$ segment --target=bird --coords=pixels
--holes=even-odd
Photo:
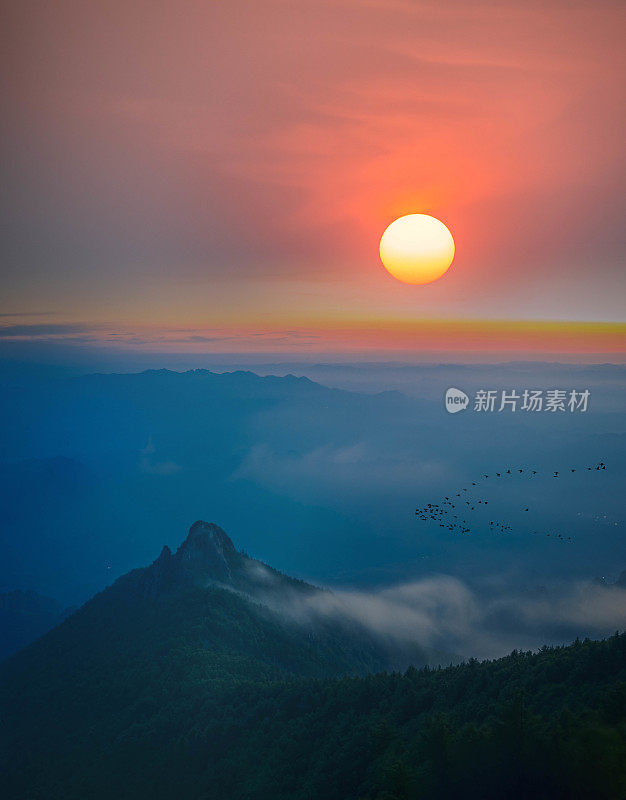
[[[441,504],[428,503],[423,507],[415,508],[415,514],[421,522],[436,521],[441,528],[446,528],[450,531],[457,530],[461,533],[470,533],[471,529],[467,520],[462,519],[456,514],[452,515],[451,510],[458,508],[451,500],[451,496],[446,496]],[[489,524],[492,531],[502,533],[514,533],[514,528],[508,524],[491,520]],[[536,535],[541,533],[548,537],[573,542],[573,538],[553,531],[548,533],[534,530],[530,533]],[[488,500],[482,498],[471,501],[466,499],[465,503],[471,511],[477,510],[477,504],[488,505]],[[594,470],[598,471],[606,469],[605,463],[601,461],[594,465],[588,465],[579,469]],[[526,472],[536,476],[539,470],[533,469],[516,468],[519,474]],[[492,473],[499,477],[505,474],[511,475],[516,470],[508,468],[503,472]],[[465,487],[454,495],[458,498],[463,496],[463,492],[469,492],[469,488]],[[559,470],[553,470],[553,477],[558,478],[561,474]],[[579,468],[569,468],[570,473],[575,473]],[[473,480],[470,487],[476,487],[479,483]],[[530,510],[529,506],[522,509],[527,514]],[[484,474],[484,478],[489,478],[490,474]]]

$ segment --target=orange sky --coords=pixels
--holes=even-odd
[[[307,337],[330,347],[445,349],[468,341],[483,349],[560,349],[603,352],[624,350],[624,327],[573,324],[624,321],[624,147],[625,6],[616,2],[417,2],[356,0],[203,4],[185,2],[85,4],[60,0],[53,4],[25,1],[7,10],[1,70],[11,104],[2,141],[5,196],[4,272],[0,338],[119,337],[223,349],[227,338],[249,348],[260,338],[290,332],[282,346],[299,349]],[[378,239],[391,220],[404,213],[429,213],[442,219],[454,234],[457,256],[447,276],[429,286],[407,286],[392,279],[379,264]]]

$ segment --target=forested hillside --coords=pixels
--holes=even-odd
[[[235,550],[228,536],[217,526],[198,521],[174,555],[167,548],[151,566],[131,572],[0,667],[3,741],[1,770],[5,797],[53,800],[117,799],[238,800],[418,800],[422,798],[624,798],[626,794],[626,634],[532,653],[515,652],[504,659],[439,668],[427,667],[391,672],[396,654],[357,624],[313,618],[299,621],[280,611],[319,589],[283,575]],[[411,663],[445,663],[443,656],[416,647]]]
[[[328,800],[407,800],[411,798],[624,798],[626,791],[626,634],[600,642],[577,642],[569,647],[545,649],[537,654],[517,653],[496,661],[357,678],[270,680],[262,673],[257,679],[219,680],[219,670],[210,676],[180,659],[164,672],[158,665],[127,668],[124,683],[113,686],[102,678],[98,663],[84,669],[73,690],[45,709],[32,700],[50,678],[45,669],[27,676],[39,691],[23,686],[2,699],[11,740],[4,766],[7,796],[75,800],[87,798],[199,798],[221,800],[293,800],[323,797]]]

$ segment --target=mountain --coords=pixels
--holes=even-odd
[[[68,610],[55,600],[31,590],[15,590],[10,592],[0,593],[0,660],[15,652],[36,639],[62,621]]]
[[[239,541],[250,547],[261,534],[271,557],[296,570],[304,557],[313,565],[331,544],[345,541],[332,531],[345,529],[346,523],[333,524],[336,511],[294,499],[286,486],[276,493],[248,472],[265,452],[298,459],[312,448],[341,448],[368,435],[374,418],[395,419],[399,404],[414,413],[415,402],[385,401],[326,388],[303,377],[261,377],[243,370],[225,375],[197,369],[182,373],[154,369],[141,374],[100,374],[42,379],[41,384],[16,380],[0,386],[0,415],[11,422],[0,442],[0,481],[6,490],[0,496],[0,585],[34,585],[69,605],[86,599],[116,576],[143,562],[184,523],[188,508],[199,518],[209,513],[228,516]],[[41,525],[40,510],[48,509],[46,525]],[[351,561],[361,558],[362,548],[352,551]],[[367,528],[358,525],[361,543]],[[327,574],[316,565],[311,574]],[[33,548],[41,557],[32,559]]]
[[[170,642],[172,658],[181,650],[198,662],[198,669],[219,667],[220,679],[291,675],[324,676],[340,674],[362,674],[378,669],[401,668],[411,665],[450,663],[459,658],[419,646],[400,646],[372,634],[365,626],[338,616],[319,613],[309,600],[329,595],[326,591],[282,573],[236,549],[228,535],[216,524],[197,521],[174,554],[166,545],[152,565],[129,572],[91,600],[31,650],[81,646],[81,655],[101,653],[103,647],[113,656],[110,641],[119,642],[119,648],[149,657],[154,649],[163,653],[163,642]]]
[[[141,593],[160,569],[153,566],[126,576],[50,633],[2,665],[0,691],[3,745],[0,749],[0,791],[7,800],[44,797],[48,800],[265,800],[421,800],[462,798],[469,800],[584,798],[623,800],[626,783],[626,634],[528,653],[517,652],[498,660],[359,677],[305,678],[302,673],[331,665],[332,653],[300,636],[287,640],[253,605],[230,590],[198,585],[177,587],[174,582],[141,599]],[[212,531],[195,531],[192,540],[204,550]],[[183,545],[179,565],[186,561]]]
[[[365,626],[339,617],[316,613],[308,599],[327,595],[325,591],[284,574],[237,550],[228,536],[218,525],[197,521],[174,554],[166,545],[152,565],[129,572],[72,614],[57,627],[5,663],[4,674],[14,686],[13,695],[33,700],[32,711],[37,715],[47,708],[37,725],[45,726],[46,715],[60,703],[75,704],[74,685],[91,680],[93,668],[108,687],[107,694],[126,698],[125,684],[137,674],[159,672],[167,676],[183,669],[187,680],[224,685],[239,681],[282,680],[287,678],[366,674],[372,671],[427,664],[451,663],[460,659],[421,646],[401,647],[373,635]],[[42,670],[49,676],[42,684],[31,686],[29,676]],[[90,711],[99,705],[90,700]]]
[[[157,598],[165,593],[184,588],[203,588],[213,585],[240,591],[251,596],[268,599],[288,591],[307,592],[320,591],[315,587],[285,575],[255,559],[237,551],[228,535],[216,524],[198,521],[191,526],[187,537],[174,555],[168,546],[164,546],[158,559],[149,567],[134,571],[121,581],[121,585],[145,598]]]
[[[472,661],[442,669],[409,667],[404,673],[381,671],[408,657],[416,665],[441,661],[442,657],[423,649],[401,654],[357,624],[308,612],[328,593],[283,574],[239,551],[219,525],[198,521],[174,554],[166,547],[152,565],[127,573],[40,639],[0,664],[0,709],[3,745],[0,749],[0,791],[7,800],[44,797],[48,800],[301,800],[419,800],[462,797],[471,800],[589,797],[622,800],[626,786],[626,635],[531,653],[517,652],[493,662]]]
[[[63,621],[56,628],[2,664],[2,713],[13,734],[9,751],[19,763],[26,753],[57,748],[56,733],[83,730],[82,736],[105,719],[103,732],[131,725],[142,707],[179,702],[209,688],[215,693],[242,684],[258,684],[304,678],[362,674],[403,665],[449,662],[455,659],[417,646],[410,652],[395,648],[371,635],[364,626],[308,613],[306,598],[325,593],[316,587],[287,576],[237,550],[228,536],[218,525],[197,521],[174,554],[166,546],[153,564],[126,574]]]
[[[325,387],[303,377],[261,377],[248,372],[221,374],[203,370],[69,376],[43,373],[39,381],[16,376],[0,384],[0,418],[10,420],[0,441],[0,586],[32,587],[68,606],[83,602],[118,576],[151,559],[191,519],[229,519],[228,533],[249,552],[263,542],[263,559],[291,574],[306,573],[313,581],[369,586],[407,581],[424,572],[452,574],[463,580],[486,580],[504,572],[522,588],[530,578],[543,582],[606,573],[624,549],[619,521],[624,517],[621,487],[625,477],[623,415],[599,410],[605,397],[620,398],[619,375],[594,387],[593,414],[489,414],[447,415],[440,399],[450,385],[464,389],[537,385],[526,368],[463,367],[453,382],[454,370],[418,368],[410,371],[411,397],[392,392],[366,394]],[[437,502],[483,475],[509,464],[513,454],[518,465],[537,468],[528,515],[530,485],[523,474],[498,487],[489,480],[489,508],[514,527],[514,535],[495,539],[480,505],[470,535],[459,537],[433,524],[418,525],[412,512],[419,504]],[[577,471],[552,481],[553,470],[600,461],[609,467],[600,474]],[[539,525],[568,534],[576,544],[564,549],[558,539],[531,535]],[[582,376],[553,373],[554,387],[581,387]],[[584,387],[594,376],[584,373]]]

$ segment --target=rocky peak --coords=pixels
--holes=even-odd
[[[154,598],[185,587],[205,588],[211,584],[233,589],[260,598],[265,598],[286,591],[314,591],[314,587],[283,575],[270,567],[237,551],[231,540],[221,527],[213,523],[197,521],[191,527],[186,538],[173,554],[168,546],[164,546],[158,558],[148,567],[133,571],[119,580],[131,597]]]
[[[172,556],[170,548],[166,545],[164,545],[160,554],[158,558],[154,563],[156,564],[162,562],[167,562]]]
[[[192,559],[200,557],[206,557],[207,553],[216,552],[223,556],[235,554],[236,550],[230,538],[219,526],[213,523],[208,523],[200,520],[194,523],[190,529],[187,537],[178,550],[181,557]]]
[[[190,576],[192,584],[213,581],[231,582],[233,575],[233,570],[239,565],[240,557],[228,535],[217,524],[198,521],[191,526],[187,537],[178,549],[174,557],[180,564],[182,570]]]
[[[154,598],[173,590],[188,586],[205,587],[212,583],[234,585],[240,576],[246,558],[237,552],[230,538],[218,525],[197,520],[191,527],[186,538],[174,554],[166,544],[151,566],[132,573],[134,590],[144,597]]]

